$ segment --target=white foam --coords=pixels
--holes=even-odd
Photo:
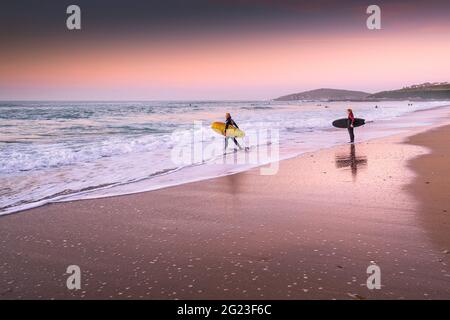
[[[53,110],[48,104],[43,107],[49,118],[45,120],[36,116],[27,120],[22,109],[21,119],[0,120],[2,139],[21,143],[0,143],[0,175],[2,183],[0,207],[4,208],[0,214],[10,213],[50,202],[100,197],[152,190],[188,182],[201,180],[242,171],[272,161],[264,157],[257,163],[221,164],[213,163],[219,154],[208,154],[199,161],[191,163],[174,163],[171,154],[177,143],[173,141],[171,131],[175,129],[193,130],[193,121],[202,120],[207,127],[211,121],[220,120],[225,112],[231,112],[241,128],[249,132],[255,128],[268,127],[279,130],[280,144],[280,159],[328,147],[344,142],[348,139],[346,130],[335,130],[329,125],[334,119],[344,117],[346,108],[353,107],[356,116],[375,123],[357,131],[359,140],[365,140],[392,134],[404,129],[405,124],[396,120],[417,110],[429,109],[450,102],[413,102],[412,107],[409,101],[389,102],[312,102],[290,103],[240,102],[190,103],[167,103],[158,109],[156,104],[134,104],[128,103],[117,106],[109,104],[99,104],[83,106],[86,118],[72,117],[79,106],[75,104]],[[202,132],[201,142],[214,143],[219,151],[222,147],[223,140],[206,127]],[[424,122],[411,120],[407,126],[424,124]],[[254,146],[262,143],[250,143],[247,137],[247,143]],[[94,108],[93,115],[89,115],[90,108]],[[52,113],[58,112],[58,116],[52,118]]]

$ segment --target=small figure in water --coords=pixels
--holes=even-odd
[[[350,109],[347,109],[348,116],[347,125],[348,130],[350,137],[350,142],[348,143],[354,143],[354,127],[355,117],[354,117],[352,109],[348,108]]]
[[[238,125],[235,122],[231,117],[230,113],[226,113],[226,117],[225,128],[224,134],[226,134],[226,131],[229,126],[232,126],[239,129]],[[225,135],[224,155],[225,154],[227,146],[228,146],[228,139],[232,138],[234,142],[241,150],[243,149],[238,142],[235,137],[226,137]]]

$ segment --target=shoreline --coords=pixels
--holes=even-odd
[[[259,176],[258,168],[234,174],[148,192],[97,199],[55,203],[0,217],[0,243],[4,258],[0,270],[4,276],[1,285],[0,299],[26,298],[39,299],[116,299],[137,298],[162,299],[350,299],[356,296],[369,299],[446,299],[450,296],[448,263],[450,258],[430,235],[435,233],[447,240],[441,221],[433,220],[429,228],[416,219],[424,213],[419,200],[422,189],[410,191],[422,179],[410,170],[409,163],[430,155],[421,156],[425,151],[421,144],[408,144],[403,134],[352,145],[342,145],[280,161],[280,172],[274,176]],[[73,264],[79,265],[83,273],[82,290],[70,291],[65,288],[65,268]],[[365,286],[366,268],[374,262],[382,269],[382,290],[368,290]],[[426,130],[414,136],[426,135],[435,131],[434,139],[444,140],[449,126],[442,126],[432,131]]]
[[[44,199],[24,205],[21,209],[6,210],[0,213],[0,217],[7,215],[20,213],[53,203],[58,203],[107,198],[137,194],[170,188],[197,182],[206,181],[252,170],[259,169],[278,162],[288,160],[324,150],[346,145],[346,143],[340,143],[330,146],[322,146],[312,150],[307,149],[282,156],[278,160],[263,164],[254,164],[229,173],[225,173],[215,174],[211,176],[204,176],[197,179],[190,179],[177,183],[172,182],[168,183],[160,182],[152,186],[145,186],[137,187],[142,183],[146,185],[148,179],[129,183],[119,184],[109,187],[85,191],[68,195],[59,196],[51,200]],[[434,121],[437,126],[442,125],[433,113],[433,111],[445,111],[450,105],[443,105],[425,109],[413,110],[411,113],[397,119],[401,123],[407,123],[414,120],[415,115],[425,113],[426,117],[429,117],[428,121]],[[373,128],[368,130],[369,133],[363,133],[363,138],[357,143],[367,143],[375,140],[403,134],[402,127],[394,128],[384,127],[385,120],[380,120],[377,125],[381,124],[381,130],[392,130],[389,134],[378,136],[371,136],[371,131],[373,134]],[[411,132],[406,132],[407,135],[412,135],[413,133],[425,131],[431,126],[426,125],[424,126],[414,127],[410,128]],[[157,181],[162,178],[164,182],[165,174],[156,177]],[[136,191],[128,189],[129,186],[135,186]],[[195,165],[187,170],[194,169]],[[120,191],[110,191],[118,189]],[[394,120],[390,119],[388,123]],[[173,178],[168,180],[175,180]]]
[[[429,233],[431,241],[436,244],[437,249],[446,254],[450,254],[450,237],[447,232],[450,225],[450,183],[448,178],[450,175],[450,125],[432,129],[407,138],[406,143],[427,148],[428,152],[413,159],[408,162],[408,167],[416,173],[416,178],[405,188],[419,200],[419,210],[421,214],[418,218],[425,229],[430,229]]]

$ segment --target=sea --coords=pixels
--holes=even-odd
[[[0,105],[0,215],[12,213],[53,202],[103,197],[154,190],[235,173],[256,167],[267,166],[280,160],[349,142],[347,130],[331,127],[332,120],[346,117],[346,108],[352,108],[356,117],[366,119],[367,125],[355,129],[357,141],[366,141],[398,132],[405,124],[401,119],[411,113],[450,104],[450,101],[408,101],[352,102],[305,101],[287,102],[265,101],[129,101],[125,102],[91,101],[74,102],[54,101],[2,101]],[[228,149],[224,151],[224,138],[209,128],[213,121],[224,121],[226,111],[230,113],[240,129],[246,132],[246,137],[237,141],[248,150],[240,150],[229,138]],[[417,121],[407,126],[422,126],[430,123]],[[265,174],[277,174],[268,170]]]

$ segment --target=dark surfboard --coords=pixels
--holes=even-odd
[[[348,120],[347,118],[344,118],[333,121],[332,124],[333,126],[339,128],[347,128],[348,124]],[[357,118],[355,118],[354,125],[354,127],[358,127],[364,125],[365,123],[365,119]]]

